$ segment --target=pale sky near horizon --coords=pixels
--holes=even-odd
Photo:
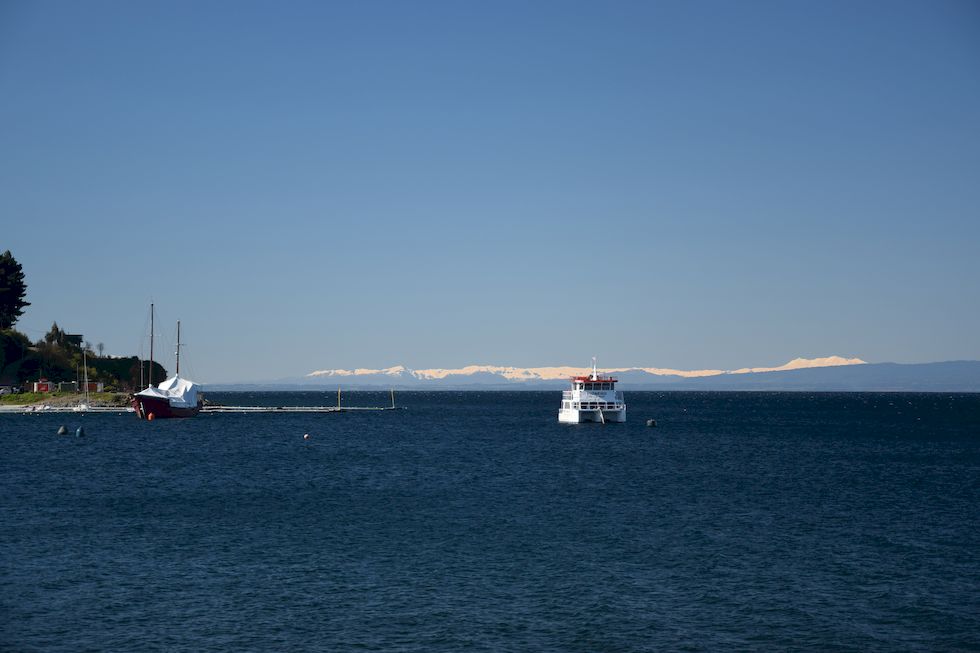
[[[35,2],[0,0],[0,251],[10,249],[25,268],[31,305],[17,326],[38,339],[53,321],[118,355],[140,348],[151,299],[158,306],[158,333],[172,342],[174,320],[182,319],[188,368],[201,382],[231,382],[291,377],[326,368],[587,365],[594,354],[605,365],[693,369],[781,365],[792,358],[837,355],[873,361],[918,362],[980,358],[980,8],[976,2]]]

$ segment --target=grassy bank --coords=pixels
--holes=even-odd
[[[83,400],[83,395],[79,393],[56,393],[20,393],[0,396],[0,405],[16,405],[20,406],[39,405],[62,406],[76,405]],[[104,392],[102,393],[89,393],[89,403],[93,406],[128,406],[128,395],[121,393]]]

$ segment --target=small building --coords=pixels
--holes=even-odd
[[[59,392],[70,392],[74,393],[79,391],[79,386],[77,382],[59,382],[57,388]]]
[[[55,383],[51,382],[44,378],[42,378],[37,381],[33,383],[33,387],[32,391],[35,393],[46,393],[53,392],[56,387]]]
[[[88,382],[88,392],[93,392],[100,393],[104,391],[104,382]]]

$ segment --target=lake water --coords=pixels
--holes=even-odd
[[[368,414],[203,415],[191,420],[140,422],[132,415],[0,415],[0,649],[22,651],[382,650],[386,651],[903,650],[980,650],[980,394],[627,393],[630,420],[624,425],[558,425],[559,392],[405,393],[396,398],[407,410]],[[317,405],[336,401],[331,393],[213,394],[211,399],[234,404]],[[350,393],[345,404],[384,405],[388,394]],[[55,435],[60,424],[86,427],[87,438]]]

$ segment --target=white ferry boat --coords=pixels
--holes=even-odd
[[[626,422],[626,406],[622,392],[615,390],[616,379],[598,375],[594,357],[592,375],[575,377],[571,379],[572,388],[563,392],[561,407],[558,414],[559,423],[600,422]]]

